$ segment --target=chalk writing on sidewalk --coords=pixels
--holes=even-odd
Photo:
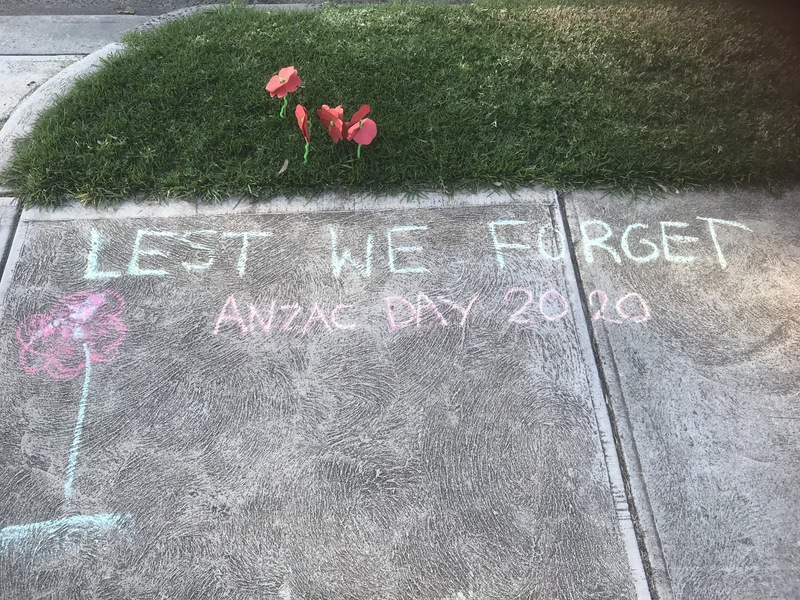
[[[606,293],[600,290],[593,290],[588,297],[588,301],[590,308],[594,308],[595,302],[599,302],[599,307],[592,314],[592,321],[605,321],[618,324],[626,320],[634,322],[642,322],[648,320],[650,316],[650,308],[642,296],[637,293],[629,293],[622,296],[613,304],[619,319],[612,318],[606,313],[608,306],[609,299]],[[637,310],[637,314],[631,314],[629,310]]]
[[[297,302],[285,304],[274,300],[267,306],[256,306],[248,303],[246,311],[240,310],[234,295],[229,295],[213,327],[213,333],[218,334],[225,323],[233,323],[244,336],[254,332],[269,333],[273,331],[280,332],[295,331],[307,336],[318,326],[330,331],[334,329],[343,330],[353,329],[355,325],[341,322],[340,317],[351,306],[338,304],[327,313],[323,306],[315,302],[308,306],[304,306]]]
[[[192,274],[197,276],[215,269],[223,269],[242,278],[273,261],[284,261],[295,255],[290,237],[282,238],[278,231],[222,231],[207,229],[179,231],[138,229],[129,240],[110,239],[108,235],[92,227],[86,257],[85,279],[102,281],[122,277],[176,277]],[[680,265],[694,263],[700,259],[711,261],[723,270],[729,267],[727,253],[736,242],[735,235],[753,230],[741,223],[723,219],[698,216],[695,223],[665,220],[652,223],[631,223],[617,231],[600,219],[580,220],[577,228],[576,251],[579,258],[589,264],[599,262],[644,264],[658,262]],[[379,232],[325,225],[317,233],[329,243],[325,260],[329,260],[331,277],[338,280],[351,272],[364,279],[372,278],[379,268],[396,277],[430,273],[424,258],[431,251],[426,243],[436,239],[437,231],[425,223],[396,224]],[[567,244],[562,232],[551,225],[515,219],[502,219],[486,223],[484,241],[487,253],[494,256],[497,272],[509,272],[527,252],[546,262],[567,261]],[[124,262],[111,263],[104,250],[111,242],[128,246]],[[342,241],[345,234],[349,240],[358,240],[358,246],[349,246]]]
[[[567,317],[571,308],[565,295],[553,288],[538,294],[528,288],[510,287],[504,295],[493,298],[482,298],[478,291],[463,301],[430,294],[421,291],[411,295],[388,295],[357,311],[352,304],[336,304],[326,308],[323,302],[287,302],[275,299],[259,304],[237,302],[235,294],[228,296],[211,328],[212,335],[238,332],[243,337],[253,334],[285,334],[306,336],[318,333],[357,330],[365,327],[367,323],[360,323],[352,313],[364,315],[379,305],[383,310],[386,326],[392,333],[407,329],[432,330],[447,327],[466,329],[473,315],[486,309],[497,310],[482,301],[487,300],[503,307],[507,313],[503,318],[508,325],[534,327],[547,322],[557,322]],[[596,289],[588,296],[591,309],[600,304],[591,318],[619,325],[625,322],[640,323],[647,321],[651,315],[649,305],[639,293],[627,293],[610,305],[607,293]],[[611,316],[611,310],[616,310],[616,319]]]
[[[706,240],[677,233],[690,227],[689,223],[673,221],[661,221],[654,226],[655,234],[651,234],[651,226],[643,223],[630,223],[619,234],[619,241],[615,241],[616,234],[611,226],[599,219],[580,220],[578,229],[581,259],[590,264],[605,257],[618,264],[625,260],[640,264],[652,262],[660,259],[669,263],[692,263],[702,254],[708,254],[713,250],[720,269],[726,269],[728,265],[723,248],[719,241],[719,228],[732,228],[752,232],[747,226],[734,221],[698,216],[697,220],[705,222],[708,229]],[[539,257],[550,260],[563,260],[565,256],[563,235],[550,227],[519,220],[498,220],[487,225],[494,248],[498,269],[506,269],[507,255],[534,249],[533,237]],[[545,240],[550,230],[559,239],[553,243],[556,249],[548,249]]]

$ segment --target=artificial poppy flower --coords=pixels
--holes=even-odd
[[[291,93],[296,91],[302,83],[297,71],[293,66],[289,66],[280,70],[279,73],[271,78],[266,86],[266,90],[270,93],[270,97],[284,98],[287,93]]]
[[[360,109],[356,112],[350,120],[344,124],[344,131],[347,132],[355,124],[366,117],[370,112],[371,108],[367,105],[362,105]]]
[[[350,127],[347,132],[347,137],[348,141],[354,141],[360,146],[370,144],[377,135],[377,127],[374,121],[368,118],[361,119]]]
[[[298,104],[295,110],[295,115],[302,134],[306,142],[310,142],[309,127],[308,129],[307,111],[303,106]]]
[[[327,129],[330,136],[336,144],[343,138],[343,109],[340,104],[335,109],[323,104],[322,108],[317,110],[317,114]]]

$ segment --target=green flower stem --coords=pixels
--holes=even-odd
[[[288,105],[288,95],[286,95],[285,97],[284,95],[284,100],[280,113],[280,118],[285,118],[285,112]]]
[[[357,151],[357,158],[360,159],[361,157],[361,146],[359,143]]]
[[[307,164],[308,160],[308,155],[310,147],[310,140],[311,122],[308,122],[308,133],[309,141],[306,142],[304,154],[304,164]]]

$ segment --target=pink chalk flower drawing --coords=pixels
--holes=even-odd
[[[127,329],[120,316],[125,308],[125,300],[116,291],[106,290],[99,293],[83,291],[66,296],[57,302],[48,313],[30,315],[19,324],[16,334],[20,347],[19,361],[22,368],[27,374],[37,374],[43,372],[58,380],[71,380],[84,373],[82,393],[67,470],[67,479],[64,490],[65,500],[70,501],[75,469],[87,402],[93,364],[109,362],[116,358],[117,352],[126,337]]]
[[[115,358],[117,350],[123,342],[127,330],[120,317],[125,305],[123,298],[116,292],[108,290],[101,293],[79,292],[61,299],[48,314],[34,314],[25,319],[18,327],[17,338],[20,345],[20,365],[27,374],[35,374],[43,371],[56,379],[71,380],[84,371],[90,363],[109,362]]]

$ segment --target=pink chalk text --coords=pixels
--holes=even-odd
[[[470,313],[479,296],[476,292],[464,305],[447,298],[437,297],[435,302],[428,295],[419,291],[414,302],[400,296],[389,296],[382,299],[386,307],[388,323],[392,331],[398,331],[412,326],[419,330],[424,324],[431,323],[435,326],[446,327],[453,324],[458,327],[465,328]],[[444,317],[447,312],[455,312],[455,319],[448,315],[449,321]]]
[[[530,326],[534,325],[542,319],[553,322],[560,321],[569,314],[569,304],[564,295],[554,289],[549,289],[537,297],[532,290],[519,287],[513,287],[508,289],[504,297],[504,304],[515,309],[508,319],[508,323],[514,325]],[[593,309],[592,320],[620,324],[626,321],[637,323],[647,321],[650,317],[650,309],[647,303],[639,293],[629,293],[624,295],[613,305],[618,318],[614,318],[606,313],[609,303],[609,298],[603,290],[594,290],[588,297],[590,309]]]
[[[592,313],[592,320],[619,324],[625,321],[639,322],[643,322],[648,320],[650,316],[650,310],[648,305],[642,296],[637,293],[630,293],[625,295],[618,299],[614,306],[618,319],[610,316],[606,313],[609,303],[609,299],[606,293],[600,290],[595,290],[588,296],[589,307],[592,309],[599,304],[598,308]]]
[[[294,333],[302,335],[309,335],[316,331],[352,330],[356,328],[356,323],[342,322],[343,315],[351,306],[340,304],[328,311],[320,304],[316,302],[307,307],[298,303],[280,304],[274,300],[266,307],[247,304],[244,310],[239,307],[233,294],[227,299],[218,316],[213,329],[213,334],[218,335],[222,329],[237,329],[243,337],[255,333],[267,334],[274,333]]]

